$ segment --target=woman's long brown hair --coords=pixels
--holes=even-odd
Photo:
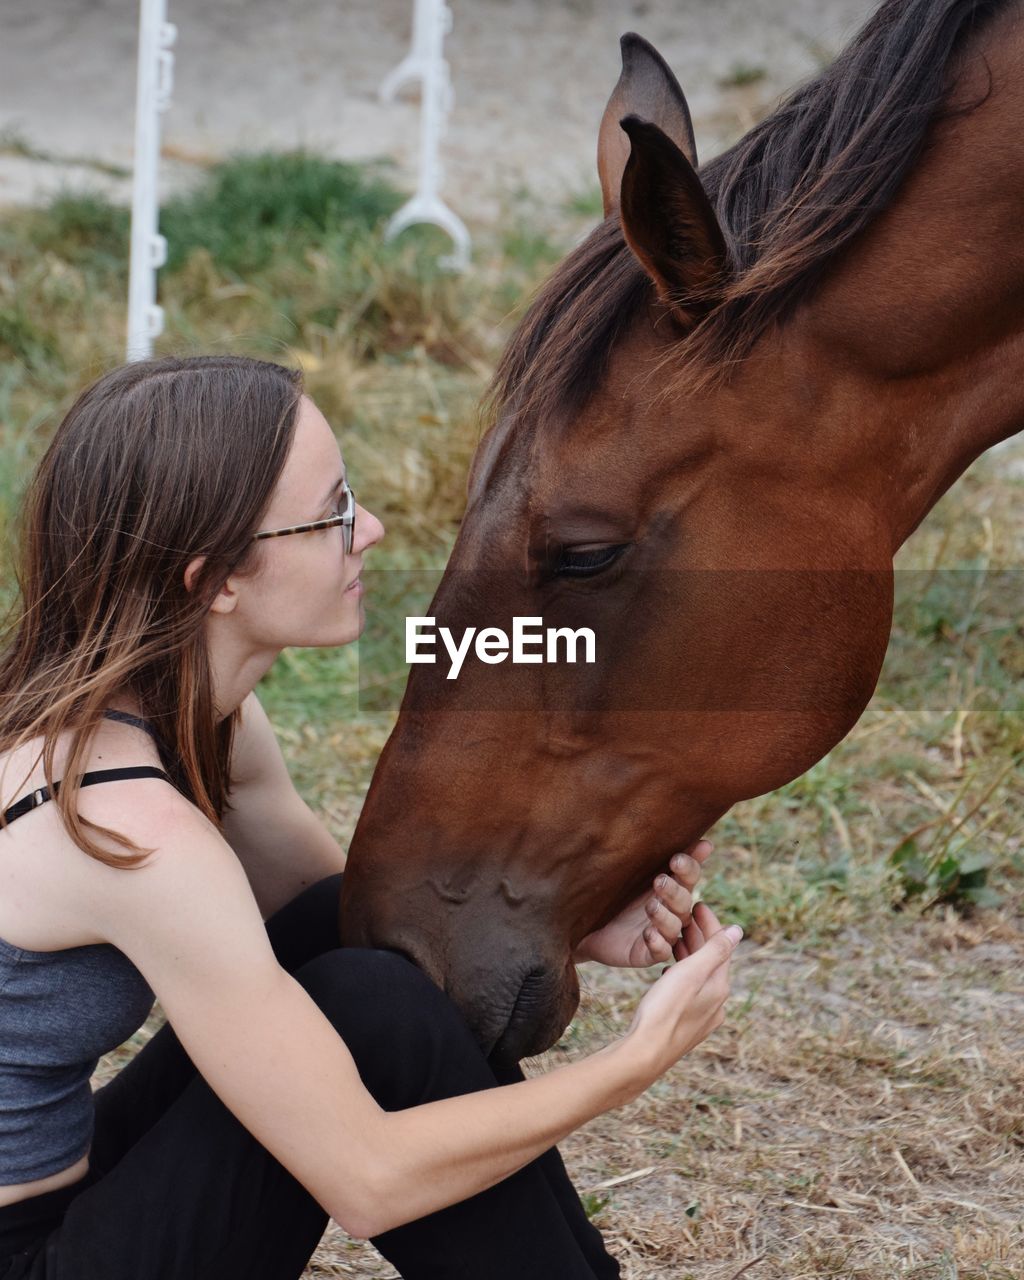
[[[259,546],[251,541],[287,458],[302,390],[299,373],[274,364],[241,357],[190,357],[142,361],[115,369],[81,392],[55,434],[25,497],[17,575],[21,596],[0,662],[0,751],[8,753],[41,736],[43,769],[52,792],[58,739],[70,735],[57,803],[71,838],[86,853],[108,865],[133,869],[149,855],[119,833],[84,819],[78,812],[77,797],[91,738],[112,700],[127,695],[156,729],[162,764],[178,787],[218,826],[228,803],[230,750],[237,712],[218,722],[203,623],[210,605],[229,574],[253,571]],[[189,590],[185,584],[186,566],[197,556],[206,557]],[[135,853],[112,854],[97,841],[101,836]]]

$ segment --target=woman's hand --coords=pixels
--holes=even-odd
[[[692,919],[686,930],[687,956],[666,970],[641,1000],[623,1043],[630,1046],[638,1053],[647,1085],[651,1083],[722,1024],[725,1016],[723,1007],[729,993],[729,971],[731,958],[743,931],[737,924],[724,929],[711,909],[703,901],[695,906]]]
[[[655,879],[653,893],[644,892],[608,924],[583,938],[573,954],[573,961],[593,960],[612,967],[643,967],[665,962],[674,957],[681,961],[689,952],[685,939],[685,931],[691,920],[694,890],[701,874],[702,866],[713,849],[711,842],[701,839],[686,852],[673,855],[669,874],[661,874]]]

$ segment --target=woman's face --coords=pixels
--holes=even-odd
[[[382,538],[385,529],[377,518],[357,504],[352,551],[344,553],[344,531],[341,526],[264,540],[260,543],[259,568],[241,583],[235,621],[245,628],[247,638],[255,648],[337,646],[356,640],[366,624],[360,578],[364,552]],[[324,417],[307,396],[301,398],[292,445],[260,529],[272,530],[324,519],[343,509],[341,485],[346,472],[337,441]]]

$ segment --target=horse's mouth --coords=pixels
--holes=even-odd
[[[571,1019],[578,1000],[578,989],[574,967],[570,963],[564,971],[539,966],[527,974],[516,996],[504,1028],[488,1051],[489,1059],[498,1066],[511,1066],[524,1058],[534,1056],[550,1048],[560,1037]]]

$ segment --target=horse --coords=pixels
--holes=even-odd
[[[892,626],[893,556],[941,495],[979,454],[1024,428],[1024,23],[1019,0],[886,0],[831,66],[795,91],[730,149],[699,169],[687,100],[663,58],[637,34],[622,37],[622,71],[600,123],[597,154],[605,217],[543,285],[502,356],[488,401],[489,424],[470,465],[464,519],[428,614],[454,631],[526,616],[595,632],[599,656],[593,664],[467,661],[454,681],[441,665],[415,665],[353,836],[340,908],[343,941],[403,951],[453,997],[492,1060],[505,1063],[543,1051],[558,1039],[579,1003],[572,949],[647,886],[672,853],[698,839],[736,802],[779,788],[823,757],[854,725],[873,693]]]

